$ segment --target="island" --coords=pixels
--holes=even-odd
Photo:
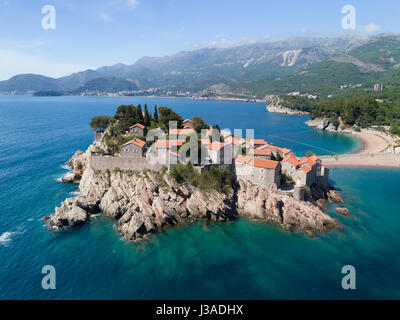
[[[72,171],[63,178],[64,182],[79,183],[79,195],[65,200],[51,215],[44,218],[50,228],[57,230],[84,224],[94,215],[101,213],[116,221],[116,228],[127,241],[143,239],[168,227],[201,219],[223,222],[235,220],[241,217],[272,223],[286,230],[301,231],[310,236],[329,230],[339,225],[338,220],[327,215],[324,211],[327,202],[343,203],[341,196],[329,183],[329,169],[324,166],[320,157],[311,153],[304,157],[297,157],[293,151],[253,137],[240,137],[227,129],[221,130],[218,125],[211,126],[199,117],[184,119],[170,108],[154,106],[154,113],[150,113],[146,104],[143,112],[141,106],[123,105],[118,107],[114,117],[102,116],[93,118],[90,124],[94,132],[94,141],[85,152],[77,151],[67,163]],[[337,210],[343,215],[348,214],[347,210]]]

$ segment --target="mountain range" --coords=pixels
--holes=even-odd
[[[132,65],[120,64],[102,67],[95,70],[87,70],[59,78],[54,78],[32,74],[20,74],[0,83],[0,92],[62,91],[71,94],[78,94],[94,92],[110,93],[122,91],[142,91],[151,90],[155,92],[187,92],[191,95],[208,96],[223,95],[227,96],[260,97],[270,94],[300,91],[315,94],[327,94],[336,92],[342,84],[358,84],[369,86],[376,82],[384,82],[391,81],[400,75],[400,34],[382,34],[375,36],[351,36],[331,38],[294,38],[275,42],[259,43],[229,48],[205,48],[193,51],[185,51],[174,55],[162,57],[143,57]]]

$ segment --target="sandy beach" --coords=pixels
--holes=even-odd
[[[330,167],[341,166],[363,166],[386,167],[400,168],[400,154],[396,154],[392,153],[393,147],[397,142],[388,134],[378,131],[366,129],[359,132],[352,131],[351,134],[357,138],[363,143],[363,147],[355,153],[345,155],[329,156],[321,157],[323,161],[324,166]]]

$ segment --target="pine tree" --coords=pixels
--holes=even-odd
[[[150,116],[148,111],[147,104],[145,104],[145,110],[144,125],[146,126],[150,126],[151,122]]]
[[[136,116],[138,123],[143,124],[144,124],[144,117],[143,117],[141,105],[139,104],[137,107],[136,112]]]
[[[159,119],[158,116],[157,105],[155,105],[154,118],[154,120],[157,124]]]

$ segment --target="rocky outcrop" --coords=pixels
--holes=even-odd
[[[66,166],[72,170],[64,175],[61,179],[62,182],[67,183],[79,183],[89,163],[90,156],[92,151],[94,151],[99,148],[104,150],[108,147],[102,142],[95,141],[92,145],[90,145],[86,152],[80,151],[82,150],[77,150],[73,156],[67,161]]]
[[[292,115],[307,115],[310,113],[308,112],[302,111],[291,108],[284,106],[284,102],[280,97],[276,97],[268,104],[266,108],[268,112]]]
[[[240,188],[237,193],[237,209],[240,215],[243,215],[252,219],[267,220],[271,220],[277,222],[286,229],[301,229],[306,231],[317,232],[325,231],[334,227],[337,225],[337,221],[327,215],[317,206],[311,202],[298,201],[289,195],[269,188],[255,186],[243,181],[239,181]]]
[[[238,185],[228,194],[217,192],[203,192],[190,185],[179,184],[167,173],[163,174],[148,170],[138,172],[120,172],[96,171],[89,167],[84,171],[79,188],[81,196],[67,199],[56,209],[54,214],[47,218],[50,222],[50,226],[58,228],[82,224],[89,220],[91,215],[101,211],[106,216],[117,221],[117,229],[126,240],[138,240],[169,226],[198,219],[207,219],[221,222],[238,218],[240,216],[266,221],[272,221],[287,229],[300,229],[310,233],[325,231],[337,225],[337,221],[326,215],[315,203],[297,201],[289,195],[266,187],[255,186],[249,182],[239,180]]]
[[[82,197],[76,197],[72,198],[68,198],[64,201],[62,203],[61,207],[57,207],[54,214],[51,216],[46,218],[45,220],[49,221],[50,226],[53,227],[60,228],[70,226],[75,226],[84,224],[89,218],[91,214],[95,214],[100,212],[99,203],[97,199]]]
[[[338,131],[338,127],[337,127],[328,120],[329,119],[323,118],[317,118],[313,119],[306,121],[306,124],[311,127],[314,127],[321,130],[324,130],[332,132],[336,132]]]

